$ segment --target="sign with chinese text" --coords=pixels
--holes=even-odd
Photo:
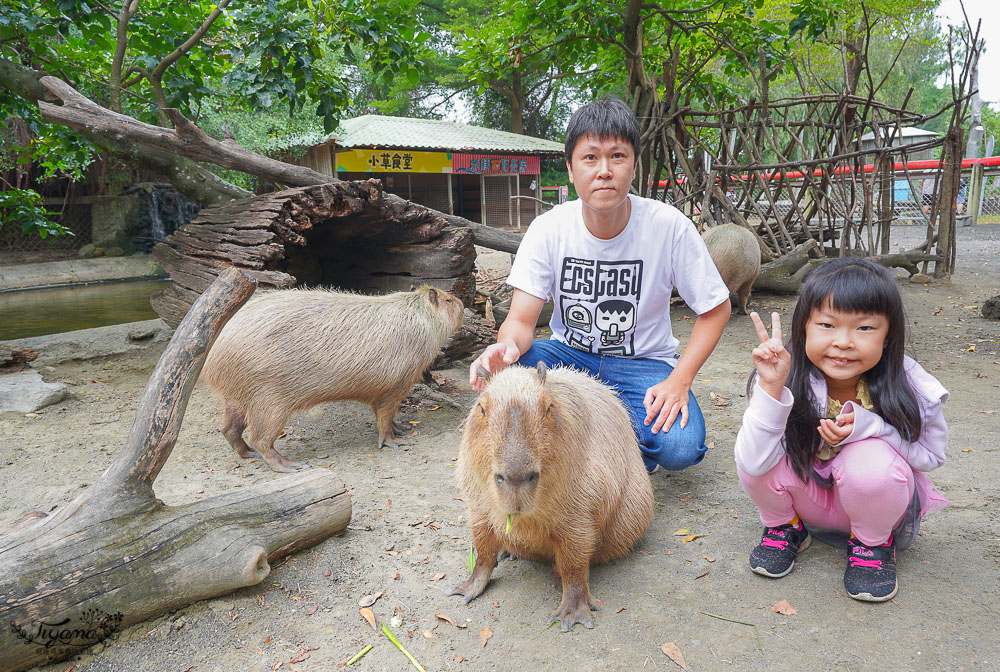
[[[336,155],[337,172],[394,172],[417,173],[452,173],[452,154],[444,152],[433,152],[387,149],[354,149],[338,151]]]
[[[453,169],[455,173],[488,174],[531,174],[536,175],[540,173],[540,160],[538,156],[485,155],[475,154],[462,154],[454,153],[453,158]]]

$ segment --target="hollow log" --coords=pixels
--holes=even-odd
[[[233,268],[227,270],[198,298],[176,330],[149,380],[124,446],[111,465],[88,490],[50,516],[28,520],[23,526],[0,538],[0,672],[14,672],[71,656],[122,628],[164,612],[260,582],[270,572],[268,561],[320,541],[344,529],[351,517],[350,493],[328,470],[313,469],[244,490],[181,506],[167,507],[155,497],[152,485],[176,442],[186,405],[210,346],[227,320],[251,297],[256,283]]]
[[[155,294],[151,301],[155,310],[168,324],[176,325],[194,300],[225,267],[238,267],[262,285],[279,288],[301,285],[326,285],[367,293],[405,291],[412,285],[429,284],[451,291],[470,306],[476,288],[472,269],[475,261],[474,236],[469,228],[456,228],[440,213],[383,192],[378,180],[320,183],[203,209],[198,216],[155,247],[152,254],[172,278],[172,286]]]

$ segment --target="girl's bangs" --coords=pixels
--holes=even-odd
[[[898,312],[899,294],[893,279],[870,267],[857,264],[842,264],[814,278],[810,274],[808,290],[802,298],[809,309],[822,308],[829,297],[831,307],[839,312],[852,313],[890,315]]]

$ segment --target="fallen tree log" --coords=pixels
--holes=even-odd
[[[754,289],[783,293],[797,293],[801,287],[802,281],[817,267],[836,257],[821,258],[818,244],[814,239],[797,246],[787,254],[761,266],[759,274],[753,286]],[[925,261],[939,261],[939,256],[924,251],[924,244],[916,248],[902,252],[872,256],[866,258],[881,265],[891,268],[905,268],[911,276],[919,272],[917,263]]]
[[[260,582],[270,572],[270,560],[312,545],[344,529],[351,516],[351,501],[345,487],[327,470],[313,469],[237,492],[182,506],[167,507],[155,497],[152,485],[176,443],[186,405],[208,350],[223,326],[254,292],[255,282],[233,269],[228,269],[200,296],[175,332],[151,376],[124,447],[98,480],[70,503],[45,518],[29,517],[23,526],[0,538],[0,672],[14,672],[69,656],[127,626],[172,609]]]
[[[103,138],[110,138],[119,144],[134,144],[156,152],[175,155],[251,174],[279,185],[294,187],[312,186],[340,182],[336,177],[317,172],[307,167],[291,164],[254,153],[232,142],[217,141],[206,134],[177,110],[168,108],[164,110],[174,124],[173,129],[146,124],[126,115],[114,112],[85,97],[64,81],[52,76],[42,76],[37,79],[38,86],[23,86],[18,88],[27,98],[35,97],[43,119]],[[516,252],[521,236],[462,218],[426,208],[452,226],[469,229],[476,238],[476,244],[501,251]],[[204,203],[204,179],[192,180],[190,185],[179,175],[173,184],[184,194],[193,189],[198,195],[198,202]],[[390,209],[403,209],[408,202],[394,194],[383,194],[382,199]],[[17,76],[30,80],[38,74],[18,71]],[[40,86],[45,88],[45,99],[60,101],[60,106],[45,101]],[[219,199],[209,199],[215,204]]]

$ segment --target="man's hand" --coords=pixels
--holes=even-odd
[[[521,354],[516,345],[512,343],[494,343],[486,348],[482,354],[471,363],[469,373],[469,383],[476,392],[482,391],[483,381],[479,378],[478,371],[481,366],[493,375],[518,360]]]
[[[822,439],[832,446],[838,445],[852,433],[854,425],[854,412],[842,413],[834,420],[826,418],[820,419],[820,424],[817,429]]]
[[[672,375],[665,380],[647,389],[643,402],[647,412],[644,423],[647,427],[656,419],[651,429],[653,435],[661,431],[668,431],[679,414],[681,418],[680,427],[686,427],[688,416],[688,399],[689,387],[676,380]]]

